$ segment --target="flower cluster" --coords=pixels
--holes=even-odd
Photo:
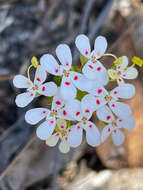
[[[23,107],[27,106],[34,98],[37,98],[41,95],[46,96],[50,104],[44,108],[35,108],[26,112],[25,119],[29,124],[34,125],[40,123],[35,132],[40,139],[45,141],[48,146],[55,146],[60,138],[59,149],[61,152],[66,153],[70,150],[70,147],[76,147],[80,145],[82,141],[83,131],[85,131],[87,143],[94,147],[99,146],[111,133],[112,137],[113,143],[118,146],[122,144],[124,140],[124,135],[121,129],[123,128],[129,130],[133,129],[135,125],[135,122],[131,115],[131,109],[128,104],[121,102],[121,99],[129,99],[133,97],[135,93],[135,89],[133,85],[128,83],[125,83],[126,79],[136,79],[138,72],[134,66],[137,65],[142,66],[142,62],[135,57],[133,59],[135,63],[128,67],[128,58],[124,56],[118,58],[112,54],[105,54],[107,47],[107,42],[104,36],[97,37],[94,44],[94,48],[92,51],[88,37],[82,34],[83,35],[78,35],[75,41],[76,46],[80,53],[81,67],[76,66],[72,66],[72,56],[71,51],[68,45],[64,44],[59,45],[56,49],[56,55],[58,60],[54,58],[51,54],[44,54],[40,59],[40,64],[35,56],[31,61],[32,62],[28,69],[28,77],[20,75],[16,75],[13,80],[14,86],[18,88],[26,88],[26,92],[25,92],[16,96],[16,106]],[[99,60],[104,56],[111,56],[115,59],[111,68],[107,70]],[[100,132],[98,127],[90,120],[94,112],[96,115],[97,119],[104,124],[104,129]],[[31,81],[29,72],[31,67],[36,68],[34,82]],[[47,73],[53,75],[53,82],[45,82],[47,77]],[[118,85],[112,89],[110,88],[114,85],[108,85],[109,83]]]

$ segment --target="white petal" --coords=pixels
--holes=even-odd
[[[67,103],[65,107],[69,115],[73,118],[78,121],[80,121],[83,116],[82,114],[81,105],[80,101],[73,99],[75,100],[72,100],[68,102]]]
[[[126,79],[135,79],[138,75],[138,70],[137,72],[136,68],[128,68],[127,70],[122,73],[122,77]]]
[[[96,111],[106,104],[107,104],[107,102],[104,97],[100,96],[102,97],[96,97],[95,104],[95,109]]]
[[[71,130],[68,136],[68,142],[71,147],[77,147],[81,144],[82,140],[82,135],[83,131],[81,123],[79,123],[75,125]]]
[[[96,54],[96,58],[100,58],[102,54],[104,54],[107,48],[107,42],[106,38],[102,36],[98,36],[95,41],[94,46],[94,51]]]
[[[34,81],[34,84],[40,85],[41,84],[46,80],[47,74],[44,68],[43,68],[40,64],[36,70]]]
[[[117,121],[118,125],[120,128],[124,128],[128,130],[132,130],[135,126],[135,122],[134,118],[133,118],[130,116],[124,119],[119,118]]]
[[[135,94],[135,87],[131,84],[124,84],[120,86],[113,89],[110,94],[112,96],[114,96],[118,98],[123,98],[128,99],[132,98]]]
[[[79,34],[76,38],[75,42],[76,46],[82,55],[88,58],[90,58],[91,49],[89,40],[87,36],[82,34],[80,36]]]
[[[113,128],[111,124],[110,124],[106,126],[105,126],[102,131],[101,136],[101,141],[104,142],[111,133],[112,132],[112,128]]]
[[[111,111],[108,106],[104,106],[102,107],[99,109],[98,109],[96,113],[99,120],[109,123],[111,123],[114,119],[114,117]]]
[[[51,55],[50,54],[47,54],[43,55],[40,59],[40,63],[42,66],[48,73],[59,76],[60,75],[61,75],[60,67],[58,63],[55,58]]]
[[[83,73],[88,79],[93,80],[97,80],[100,85],[104,85],[107,84],[108,80],[108,75],[106,70],[104,66],[98,61],[95,63],[94,64],[90,61],[88,61],[84,66],[82,70]]]
[[[61,118],[67,120],[76,120],[70,116],[68,112],[66,107],[65,107],[61,109],[58,109],[57,112],[57,118]]]
[[[116,146],[120,146],[124,141],[124,137],[125,139],[123,132],[122,132],[118,129],[114,129],[116,130],[113,130],[112,134],[112,138],[113,142]]]
[[[60,92],[62,97],[64,98],[62,99],[69,100],[74,99],[76,97],[77,91],[73,84],[72,83],[72,82],[69,77],[63,77],[62,79]]]
[[[65,102],[62,98],[60,94],[60,90],[58,87],[57,94],[53,97],[52,106],[52,111],[54,109],[58,109],[62,108],[65,104]]]
[[[96,146],[100,146],[99,145],[101,142],[101,138],[100,133],[98,129],[95,125],[95,124],[89,121],[88,121],[85,128],[86,132],[86,139],[88,144],[94,147]]]
[[[66,129],[67,125],[66,121],[63,119],[60,118],[56,120],[57,126],[60,130],[62,130]]]
[[[56,49],[56,54],[58,58],[66,70],[69,70],[71,66],[72,62],[72,58],[71,51],[68,45],[64,44],[60,44]]]
[[[92,95],[89,94],[85,95],[82,99],[81,104],[82,112],[85,117],[89,119],[92,115],[92,114],[96,109],[96,98]]]
[[[38,93],[42,95],[50,97],[50,96],[54,96],[57,92],[57,85],[53,82],[48,82],[46,83],[45,83],[39,87]]]
[[[108,74],[111,79],[116,80],[118,76],[118,71],[117,71],[113,69],[108,69]]]
[[[108,92],[105,88],[98,84],[94,85],[93,89],[89,91],[90,94],[100,97],[102,97],[109,94],[108,93]]]
[[[52,147],[56,145],[59,139],[59,133],[58,132],[54,134],[46,140],[46,143],[47,145]]]
[[[46,117],[50,114],[50,110],[49,110],[45,108],[35,108],[33,109],[32,109],[26,112],[25,117],[26,122],[30,123],[31,125],[35,125],[36,124],[40,121]]]
[[[112,102],[114,103],[109,103],[110,108],[115,114],[116,115],[119,117],[124,118],[130,115],[131,115],[131,109],[129,105],[121,102]]]
[[[121,64],[118,65],[117,68],[118,71],[123,71],[128,65],[128,57],[126,56],[122,56],[121,59],[122,59]]]
[[[13,80],[13,83],[15,87],[20,88],[28,88],[30,81],[28,80],[29,79],[22,75],[16,75]],[[29,82],[28,83],[28,81],[29,81]],[[32,83],[32,82],[31,81],[31,83]]]
[[[28,105],[34,98],[35,96],[35,92],[27,92],[20,94],[16,96],[16,100],[15,101],[17,106],[20,107],[24,107]]]
[[[60,144],[59,145],[59,149],[62,153],[66,153],[69,152],[70,148],[69,144],[63,139],[62,139]]]
[[[37,129],[36,132],[37,136],[42,140],[45,140],[49,138],[52,134],[55,128],[56,123],[55,118],[51,118],[50,120],[47,120],[40,125]]]
[[[88,91],[93,88],[94,82],[95,81],[90,80],[84,76],[84,75],[77,72],[71,71],[70,72],[70,77],[73,83],[76,87],[82,91]]]
[[[117,82],[119,86],[124,84],[125,83],[123,79],[119,76],[117,79]]]

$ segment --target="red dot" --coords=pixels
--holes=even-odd
[[[92,128],[92,124],[91,125],[90,123],[89,128]]]
[[[42,91],[46,91],[44,90],[46,89],[44,85],[42,88]]]
[[[74,80],[78,80],[78,76],[76,76],[75,75]]]
[[[76,115],[77,117],[80,113],[81,112],[76,112]]]
[[[112,107],[115,107],[115,104],[112,104]]]
[[[88,109],[86,109],[85,112],[88,113],[91,111]]]
[[[58,99],[56,102],[57,105],[61,105],[61,103]]]
[[[56,74],[59,70],[57,69],[55,69]]]
[[[67,60],[66,65],[67,66],[69,66],[69,62]]]
[[[52,124],[55,122],[52,120],[49,122]]]
[[[114,133],[118,132],[116,131],[118,130],[114,130]]]
[[[63,111],[63,114],[64,116],[68,114],[67,113],[64,109]]]
[[[30,95],[32,98],[33,94],[33,93],[31,93]]]
[[[101,69],[101,67],[99,67],[98,66],[97,71],[100,71]]]
[[[102,89],[98,89],[98,94],[102,93]]]
[[[109,127],[108,130],[109,133],[111,131]]]
[[[67,141],[68,139],[66,136],[65,140]]]
[[[59,133],[57,133],[56,136],[59,136]]]
[[[120,66],[118,66],[118,69],[120,69]]]
[[[39,83],[41,81],[40,78],[36,78],[36,79]]]
[[[70,132],[71,130],[72,129],[67,130]]]
[[[92,69],[94,69],[92,65],[87,65]]]
[[[126,77],[126,74],[123,74],[124,77]]]
[[[62,128],[64,128],[63,124],[61,127]]]
[[[119,91],[114,91],[114,94],[117,94],[118,92]]]
[[[119,122],[122,122],[122,119],[119,119]]]
[[[44,114],[46,114],[46,111],[44,110],[41,112]]]
[[[82,127],[78,126],[77,125],[77,129],[80,129]]]
[[[97,99],[96,102],[99,106],[100,102],[99,99],[98,101]]]
[[[121,82],[121,81],[120,77],[118,80]]]
[[[65,82],[65,85],[69,86],[70,84],[70,82]]]
[[[108,120],[112,117],[109,115],[105,118]]]
[[[86,55],[88,55],[88,51],[86,49],[85,54]]]

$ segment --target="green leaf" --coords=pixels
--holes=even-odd
[[[68,129],[71,125],[71,122],[68,120],[66,120],[67,126]]]
[[[36,93],[36,96],[34,97],[38,97],[42,95],[37,92]]]
[[[54,79],[55,83],[59,86],[60,86],[62,80],[62,76],[55,76]]]
[[[82,66],[83,66],[87,63],[88,59],[81,54],[80,55],[80,61]]]
[[[69,70],[81,73],[81,68],[77,66],[71,66],[71,69]]]
[[[88,92],[82,91],[81,92],[78,88],[77,90],[77,97],[76,98],[81,101],[84,96],[88,94]]]
[[[47,106],[48,105],[52,105],[53,97],[48,97],[46,101]]]

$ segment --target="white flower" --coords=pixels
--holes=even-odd
[[[86,91],[92,89],[93,83],[93,82],[87,79],[83,74],[77,72],[71,71],[69,71],[71,67],[72,61],[72,57],[70,49],[66,44],[60,44],[56,49],[56,54],[58,58],[62,65],[59,65],[55,58],[52,55],[48,54],[43,55],[40,60],[40,64],[44,67],[46,71],[54,75],[58,76],[62,76],[61,89],[61,94],[65,100],[74,99],[76,96],[77,92],[76,87],[83,91]]]
[[[114,113],[116,115],[119,117],[126,117],[130,115],[131,113],[131,109],[129,105],[125,103],[119,102],[118,99],[120,98],[129,99],[133,97],[135,93],[135,89],[133,85],[131,84],[124,84],[115,88],[109,93],[108,92],[105,88],[102,87],[95,90],[90,91],[91,95],[90,96],[94,95],[98,97],[92,97],[92,103],[93,101],[95,111],[100,109],[100,108],[106,104],[108,104],[110,108]]]
[[[69,120],[73,120],[72,119],[68,114],[66,108],[64,107],[65,103],[64,101],[58,93],[56,96],[55,95],[52,102],[52,106],[51,110],[50,110],[46,108],[35,108],[30,110],[26,112],[25,119],[26,121],[32,125],[34,125],[38,123],[45,118],[46,120],[38,127],[36,132],[38,137],[43,140],[45,140],[49,138],[52,134],[55,128],[56,124],[56,118],[61,118]]]
[[[15,87],[20,88],[27,88],[27,92],[25,92],[21,94],[17,95],[16,100],[16,105],[20,107],[24,107],[28,105],[34,98],[36,96],[36,92],[37,92],[42,95],[47,96],[51,96],[55,95],[57,91],[57,87],[55,83],[53,82],[47,82],[43,84],[42,83],[46,80],[46,76],[47,76],[46,72],[42,66],[38,66],[37,70],[36,68],[35,80],[34,78],[34,83],[24,76],[22,75],[16,75],[13,80],[13,83]]]
[[[100,143],[100,134],[98,129],[93,122],[89,121],[92,115],[94,107],[93,108],[93,103],[88,101],[88,95],[85,95],[81,102],[77,100],[72,100],[66,104],[66,108],[69,114],[73,118],[77,121],[78,121],[78,123],[72,127],[71,131],[69,134],[68,138],[68,142],[71,147],[76,147],[80,145],[82,141],[82,138],[83,128],[86,132],[86,139],[88,144],[92,146],[98,146]]]
[[[46,140],[46,144],[52,147],[56,145],[59,140],[61,140],[60,144],[59,145],[59,149],[62,153],[66,153],[69,152],[70,148],[70,147],[67,141],[69,132],[70,132],[70,128],[67,128],[67,124],[65,120],[61,119],[57,119],[56,124],[57,122],[57,125],[55,129],[56,132],[50,137]]]
[[[112,134],[112,139],[114,144],[117,146],[121,145],[124,141],[124,135],[122,131],[119,130],[122,128],[129,130],[133,129],[135,125],[135,120],[130,116],[129,116],[125,118],[118,118],[116,121],[112,113],[108,107],[106,105],[99,110],[97,111],[97,115],[99,119],[109,124],[103,128],[101,136],[101,141],[104,142],[109,135]]]
[[[91,51],[90,43],[88,38],[86,35],[80,34],[82,35],[78,35],[75,41],[76,46],[82,55],[88,59],[88,61],[84,66],[82,70],[82,71],[86,77],[92,80],[98,80],[99,83],[103,85],[107,84],[108,80],[108,76],[107,72],[105,68],[98,60],[106,50],[107,48],[107,43],[106,39],[102,36],[98,36],[95,41],[94,45],[94,49],[95,50]]]
[[[135,79],[137,77],[138,73],[138,71],[136,70],[137,69],[131,66],[132,67],[128,67],[128,58],[125,56],[123,56],[116,61],[119,61],[119,64],[117,64],[116,69],[117,70],[111,69],[110,70],[109,68],[108,73],[111,79],[116,80],[117,80],[118,85],[124,84],[124,79]]]

